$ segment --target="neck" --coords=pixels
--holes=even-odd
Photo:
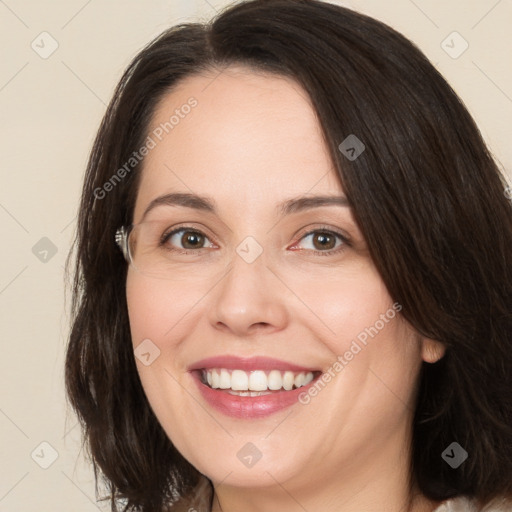
[[[297,498],[283,486],[280,493],[268,494],[266,488],[262,488],[254,492],[247,490],[242,491],[238,488],[235,492],[226,487],[222,493],[215,492],[213,500],[212,512],[232,512],[242,510],[249,512],[254,512],[264,510],[268,512],[352,512],[356,511],[375,512],[433,512],[442,502],[430,500],[421,494],[407,496],[401,499],[391,499],[387,496],[383,506],[374,497],[367,499],[362,496],[353,495],[334,502],[325,500],[316,492],[308,496],[303,493]]]
[[[281,482],[272,475],[275,485],[260,487],[248,487],[229,485],[229,476],[222,484],[214,485],[212,512],[234,512],[242,510],[246,512],[255,512],[263,510],[267,512],[350,512],[358,511],[371,512],[433,512],[442,502],[430,500],[420,493],[416,486],[409,484],[409,445],[405,443],[396,443],[397,439],[390,439],[386,446],[378,446],[376,450],[367,452],[351,464],[340,464],[336,467],[322,469],[318,467],[311,468],[294,478]]]
[[[332,499],[324,494],[320,494],[318,490],[311,492],[292,492],[284,485],[280,485],[278,489],[264,488],[249,489],[233,488],[223,484],[215,489],[211,512],[233,512],[243,510],[247,512],[255,512],[263,510],[267,512],[352,512],[356,511],[373,512],[432,512],[442,503],[427,498],[418,491],[405,495],[382,495],[370,494],[370,491],[375,490],[375,485],[369,485],[355,492],[345,493],[337,489],[336,498]]]

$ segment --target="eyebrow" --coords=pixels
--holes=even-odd
[[[216,210],[215,201],[210,197],[189,193],[171,193],[157,197],[151,201],[145,210],[141,220],[142,221],[152,209],[162,205],[186,207],[215,214]],[[283,216],[314,208],[325,206],[335,206],[350,207],[349,202],[345,196],[304,196],[306,195],[286,200],[276,206],[277,213]]]

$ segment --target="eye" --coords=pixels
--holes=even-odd
[[[331,230],[320,228],[322,229],[313,230],[301,237],[302,240],[310,239],[310,248],[306,247],[307,250],[311,250],[314,254],[323,255],[332,255],[344,250],[350,244],[348,239],[340,233]],[[298,246],[297,244],[292,247],[292,249]]]
[[[208,237],[198,230],[187,227],[180,227],[168,233],[165,233],[161,238],[160,245],[163,246],[169,250],[187,254],[190,252],[197,252],[198,249],[203,249],[205,241],[209,241]],[[173,248],[177,244],[183,244],[181,248]],[[213,247],[210,241],[210,247]]]
[[[201,249],[211,248],[215,247],[206,235],[200,231],[187,226],[182,226],[162,235],[159,245],[166,250],[183,254],[198,254]],[[336,254],[344,250],[350,243],[349,239],[342,234],[330,229],[320,228],[309,232],[302,236],[299,240],[307,240],[309,237],[310,247],[304,249],[318,255],[326,256]],[[293,250],[299,245],[295,244],[292,248]],[[205,247],[206,242],[211,244]]]

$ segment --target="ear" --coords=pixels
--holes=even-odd
[[[421,347],[422,359],[426,362],[430,363],[434,363],[440,360],[444,355],[446,351],[445,345],[440,342],[433,340],[429,338],[422,338],[421,343]]]

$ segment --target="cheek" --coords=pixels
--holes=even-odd
[[[170,438],[181,442],[186,436],[182,430],[183,425],[175,418],[176,411],[182,411],[187,404],[188,398],[186,391],[191,385],[185,370],[187,361],[183,358],[181,340],[186,338],[186,332],[190,330],[190,322],[192,307],[197,302],[198,288],[184,286],[185,282],[181,284],[161,280],[149,279],[129,269],[126,283],[126,293],[131,333],[137,369],[144,391],[154,412]],[[142,356],[149,353],[148,360]]]
[[[157,340],[167,340],[166,343],[176,338],[175,334],[185,325],[194,305],[204,292],[204,286],[199,283],[187,286],[187,281],[177,282],[146,278],[129,269],[127,278],[126,287],[127,303],[133,343],[135,347],[143,340],[147,338]]]
[[[393,302],[382,280],[373,265],[366,262],[348,271],[341,269],[339,273],[331,272],[322,279],[318,279],[314,283],[309,280],[298,283],[294,291],[306,308],[302,308],[304,321],[309,329],[313,330],[322,340],[334,354],[341,354],[350,348],[351,341],[358,338],[363,343],[368,332],[376,323],[379,331],[392,331],[396,322],[391,321],[396,317],[396,310],[393,306]],[[387,315],[384,329],[381,315]]]
[[[339,405],[338,412],[342,418],[349,414],[351,407],[355,418],[360,412],[362,419],[367,414],[366,410],[380,407],[383,417],[387,414],[385,409],[409,400],[409,394],[419,367],[419,346],[408,326],[400,316],[401,305],[393,300],[375,268],[369,264],[357,268],[352,272],[340,272],[337,279],[324,279],[321,286],[304,285],[297,289],[297,293],[309,308],[302,320],[304,327],[313,333],[330,354],[323,371],[330,374],[325,376],[333,393],[346,399],[347,406]],[[316,404],[320,415],[323,403],[320,399]],[[396,397],[401,397],[395,405]]]

